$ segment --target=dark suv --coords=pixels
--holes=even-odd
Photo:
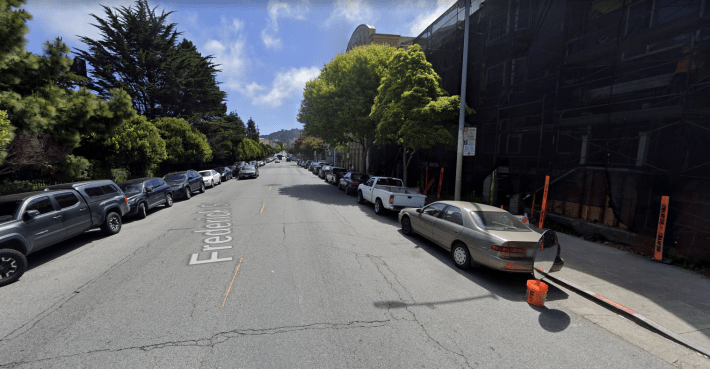
[[[162,178],[143,178],[139,179],[135,179],[120,183],[119,186],[128,198],[128,204],[130,209],[126,216],[131,216],[136,215],[142,219],[147,218],[147,211],[155,207],[162,205],[170,208],[173,204],[173,195],[170,187]]]
[[[168,173],[162,178],[171,188],[174,198],[181,198],[190,199],[192,195],[195,191],[199,191],[200,193],[204,193],[206,189],[201,175],[197,172],[193,170],[186,171]]]

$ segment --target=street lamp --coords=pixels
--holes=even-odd
[[[455,200],[460,202],[461,193],[462,171],[462,167],[464,143],[464,123],[466,107],[466,85],[468,61],[468,55],[469,33],[470,22],[469,18],[470,0],[464,0],[465,4],[464,37],[462,74],[460,100],[459,128],[458,133],[457,158],[456,167],[455,192]]]

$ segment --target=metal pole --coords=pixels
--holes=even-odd
[[[459,201],[461,197],[462,167],[464,142],[464,126],[466,102],[466,86],[467,78],[468,56],[469,35],[470,19],[469,21],[470,0],[464,0],[465,4],[465,11],[463,56],[461,89],[460,98],[461,98],[460,107],[458,137],[456,169],[455,194],[455,200]]]

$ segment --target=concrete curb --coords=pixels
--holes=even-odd
[[[710,359],[710,349],[700,345],[673,332],[652,320],[647,318],[635,311],[596,293],[585,289],[573,283],[557,277],[553,277],[548,274],[544,278],[558,283],[582,295],[588,299],[625,317],[632,321],[673,341],[694,350]]]

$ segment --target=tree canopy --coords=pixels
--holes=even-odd
[[[219,71],[210,56],[202,57],[190,41],[184,40],[178,45],[177,40],[181,33],[176,31],[176,23],[168,23],[168,18],[172,12],[156,12],[157,7],[151,9],[147,0],[137,0],[132,6],[111,8],[104,6],[104,18],[91,13],[102,36],[96,40],[83,36],[79,39],[87,46],[86,50],[75,49],[78,56],[86,60],[92,68],[89,87],[105,98],[113,88],[122,88],[132,96],[135,109],[150,119],[169,117],[215,116],[226,113],[226,107],[223,102],[227,94],[219,90],[215,75]]]
[[[14,138],[8,147],[8,153],[0,173],[11,172],[22,166],[44,166],[63,160],[80,142],[82,133],[91,132],[106,134],[135,114],[129,94],[119,89],[106,90],[105,98],[100,98],[82,87],[86,80],[70,72],[72,61],[68,56],[69,49],[59,38],[44,44],[44,54],[40,56],[25,51],[24,46],[26,42],[24,36],[28,31],[26,23],[31,17],[26,11],[17,8],[25,1],[17,0],[4,0],[0,4],[0,110],[5,110],[11,125],[9,129],[17,128]],[[87,163],[81,160],[71,160],[77,165]]]
[[[249,118],[246,128],[246,137],[249,139],[258,143],[259,142],[260,134],[255,122],[252,118]]]
[[[190,163],[211,161],[212,157],[212,152],[206,136],[185,120],[181,118],[160,118],[153,122],[158,129],[161,137],[165,140],[168,157],[166,162],[173,163]]]
[[[246,137],[246,126],[236,112],[232,112],[212,121],[197,121],[193,124],[206,136],[213,151],[213,156],[215,160],[226,162],[230,163],[238,159],[237,147]]]
[[[415,44],[406,50],[398,49],[389,63],[387,72],[382,80],[370,115],[378,122],[375,143],[401,145],[403,149],[404,183],[407,184],[407,168],[416,150],[428,150],[439,144],[454,144],[456,127],[451,123],[456,121],[460,107],[460,96],[449,96],[440,85],[441,79],[427,60],[419,45]],[[467,114],[474,112],[467,107]]]
[[[368,148],[368,139],[372,138],[378,122],[370,114],[381,79],[385,76],[389,61],[397,50],[389,45],[371,44],[358,47],[346,53],[335,56],[321,71],[319,76],[306,84],[304,95],[298,115],[298,121],[304,124],[304,130],[306,134],[320,138],[333,147],[351,142],[361,143],[366,153]],[[365,156],[361,167],[365,168]]]

